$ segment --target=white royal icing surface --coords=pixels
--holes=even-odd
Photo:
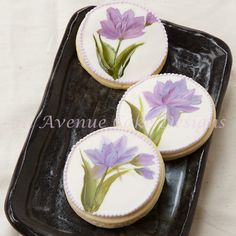
[[[202,100],[201,104],[197,105],[199,109],[191,113],[182,113],[176,125],[174,126],[167,125],[160,142],[158,147],[161,153],[176,153],[185,150],[196,143],[201,140],[208,130],[212,123],[214,109],[214,105],[213,101],[207,91],[199,84],[190,78],[183,75],[177,74],[162,74],[155,76],[150,76],[149,79],[143,81],[130,87],[124,95],[119,103],[117,108],[116,119],[116,124],[122,127],[134,129],[130,107],[128,105],[125,101],[129,101],[136,106],[139,107],[139,97],[142,99],[144,108],[143,107],[144,112],[142,113],[146,114],[150,108],[143,95],[143,92],[146,91],[153,92],[154,87],[157,81],[166,82],[168,79],[174,82],[182,79],[186,79],[187,89],[195,89],[195,95],[202,95]],[[145,125],[148,131],[153,123],[153,120],[145,120]]]
[[[150,11],[134,3],[118,2],[110,3],[99,6],[90,11],[86,16],[79,29],[76,40],[76,44],[80,49],[80,53],[87,67],[100,77],[107,80],[112,81],[115,83],[126,84],[135,83],[141,80],[145,77],[154,73],[161,65],[167,54],[168,48],[168,44],[167,35],[164,27],[157,16],[158,21],[149,26],[144,29],[145,34],[136,38],[123,40],[120,49],[120,51],[132,44],[144,42],[144,44],[138,48],[132,56],[130,62],[126,68],[123,76],[119,79],[115,80],[100,67],[96,53],[96,49],[93,36],[101,27],[100,22],[101,21],[106,19],[106,11],[109,7],[118,8],[123,14],[125,10],[131,9],[135,12],[135,16],[146,16]],[[105,41],[115,48],[116,48],[118,43],[117,40],[112,40],[104,38]]]
[[[154,155],[154,164],[148,167],[154,172],[153,179],[147,179],[133,171],[133,170],[119,177],[111,186],[103,202],[98,210],[91,214],[104,217],[113,217],[126,215],[142,207],[153,195],[158,186],[160,178],[160,161],[158,157],[160,154],[153,143],[143,135],[137,132],[129,131],[116,127],[110,127],[93,132],[82,139],[75,145],[73,147],[68,157],[64,171],[64,188],[69,201],[79,209],[85,211],[81,201],[81,195],[84,178],[84,171],[82,167],[82,158],[81,160],[80,150],[99,148],[101,143],[104,138],[112,142],[115,141],[124,135],[127,137],[127,147],[137,147],[138,149],[137,153],[146,153]],[[93,166],[93,164],[89,158],[85,159]]]

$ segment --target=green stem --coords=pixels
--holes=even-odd
[[[150,136],[157,122],[162,118],[163,114],[164,113],[160,114],[160,116],[158,116],[154,123],[152,125],[149,131],[148,136]]]
[[[114,64],[115,64],[118,53],[121,45],[122,39],[119,39],[118,45],[116,51],[115,50]]]
[[[100,190],[106,176],[108,170],[107,168],[103,175],[99,183],[95,192],[94,199],[96,199],[96,197]]]
[[[107,174],[109,174],[113,172],[113,171],[117,171],[119,167],[120,166],[114,166],[116,167],[109,168],[109,171],[108,169]]]
[[[115,171],[117,171],[119,174],[120,171],[124,171],[126,168],[123,167],[124,166],[127,164],[125,163],[126,164],[122,164],[108,169],[107,174],[110,174],[114,172]],[[122,166],[123,168],[122,170]]]
[[[96,189],[93,200],[93,204],[91,208],[91,212],[95,211],[94,210],[94,205],[96,205],[96,198],[101,189],[101,187],[103,183],[107,173],[108,169],[109,168],[107,168],[104,173]]]
[[[140,112],[142,116],[143,119],[143,103],[141,97],[139,96]]]
[[[166,128],[168,123],[167,120],[164,120],[161,127],[160,128],[158,132],[158,134],[154,143],[158,146],[160,142],[160,141],[165,129]]]

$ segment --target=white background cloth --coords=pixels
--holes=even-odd
[[[83,6],[104,1],[70,0],[0,0],[0,224],[0,235],[5,236],[17,235],[5,218],[3,207],[4,200],[15,165],[31,125],[41,101],[50,73],[57,50],[68,22],[73,13]],[[221,118],[226,119],[224,128],[215,130],[199,200],[190,236],[204,236],[208,235],[221,236],[236,236],[236,230],[236,138],[235,134],[236,122],[236,69],[235,64],[232,69],[231,78],[221,112]],[[205,31],[221,38],[230,46],[233,55],[236,55],[236,0],[230,0],[143,0],[146,6],[156,11],[160,18],[176,23]]]

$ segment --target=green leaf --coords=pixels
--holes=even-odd
[[[136,106],[131,103],[127,101],[126,102],[129,106],[131,110],[133,124],[135,129],[144,134],[147,135],[147,131],[146,131],[144,123],[143,116],[141,112]]]
[[[103,49],[102,47],[98,42],[95,36],[93,35],[94,40],[95,42],[96,50],[98,61],[103,70],[107,73],[112,76],[113,74],[113,70],[106,61],[103,55]]]
[[[150,137],[154,143],[158,146],[159,144],[164,131],[167,126],[168,123],[166,119],[162,119],[164,120],[159,121],[151,133]]]
[[[123,76],[125,68],[126,68],[130,61],[131,57],[135,51],[138,47],[144,44],[145,43],[140,43],[138,44],[133,44],[128,47],[122,51],[116,59],[114,67],[114,72],[113,77],[114,79],[118,79]]]
[[[143,114],[143,103],[141,97],[139,95],[139,99],[140,109],[141,114]]]
[[[149,136],[153,141],[157,135],[159,128],[163,122],[163,120],[161,120],[157,119],[154,123],[152,128],[149,133]]]
[[[138,160],[140,155],[136,155],[130,162],[130,164],[137,166],[142,166],[142,164],[140,164]]]
[[[83,206],[85,210],[86,211],[90,212],[94,203],[95,191],[96,191],[97,181],[94,177],[92,173],[92,169],[89,164],[84,158],[82,152],[80,151],[81,156],[83,163],[82,168],[83,166],[84,172],[84,184],[82,190],[81,197],[81,201]]]
[[[115,59],[115,49],[111,46],[102,40],[101,36],[99,34],[100,45],[101,43],[103,53],[103,57],[105,61],[109,66],[111,68],[113,67]]]
[[[102,203],[109,189],[114,181],[116,181],[117,178],[127,173],[130,170],[123,170],[125,171],[121,171],[114,174],[105,180],[102,185],[99,192],[98,193],[95,199],[96,204],[95,202],[94,206],[93,211],[97,211]]]

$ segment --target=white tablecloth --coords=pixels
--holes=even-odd
[[[98,1],[76,0],[40,0],[36,1],[30,0],[0,0],[0,155],[0,235],[5,236],[17,235],[6,219],[3,209],[3,205],[6,193],[16,162],[42,98],[50,73],[55,56],[67,24],[72,14],[83,6],[98,3]],[[209,235],[220,236],[236,236],[236,158],[235,154],[236,148],[236,137],[235,133],[236,123],[236,68],[234,65],[220,117],[226,119],[224,128],[215,130],[200,196],[190,236],[205,236]],[[161,18],[180,24],[205,31],[221,38],[230,46],[233,55],[236,55],[236,0],[230,0],[153,0],[143,0],[146,6],[156,11]]]

